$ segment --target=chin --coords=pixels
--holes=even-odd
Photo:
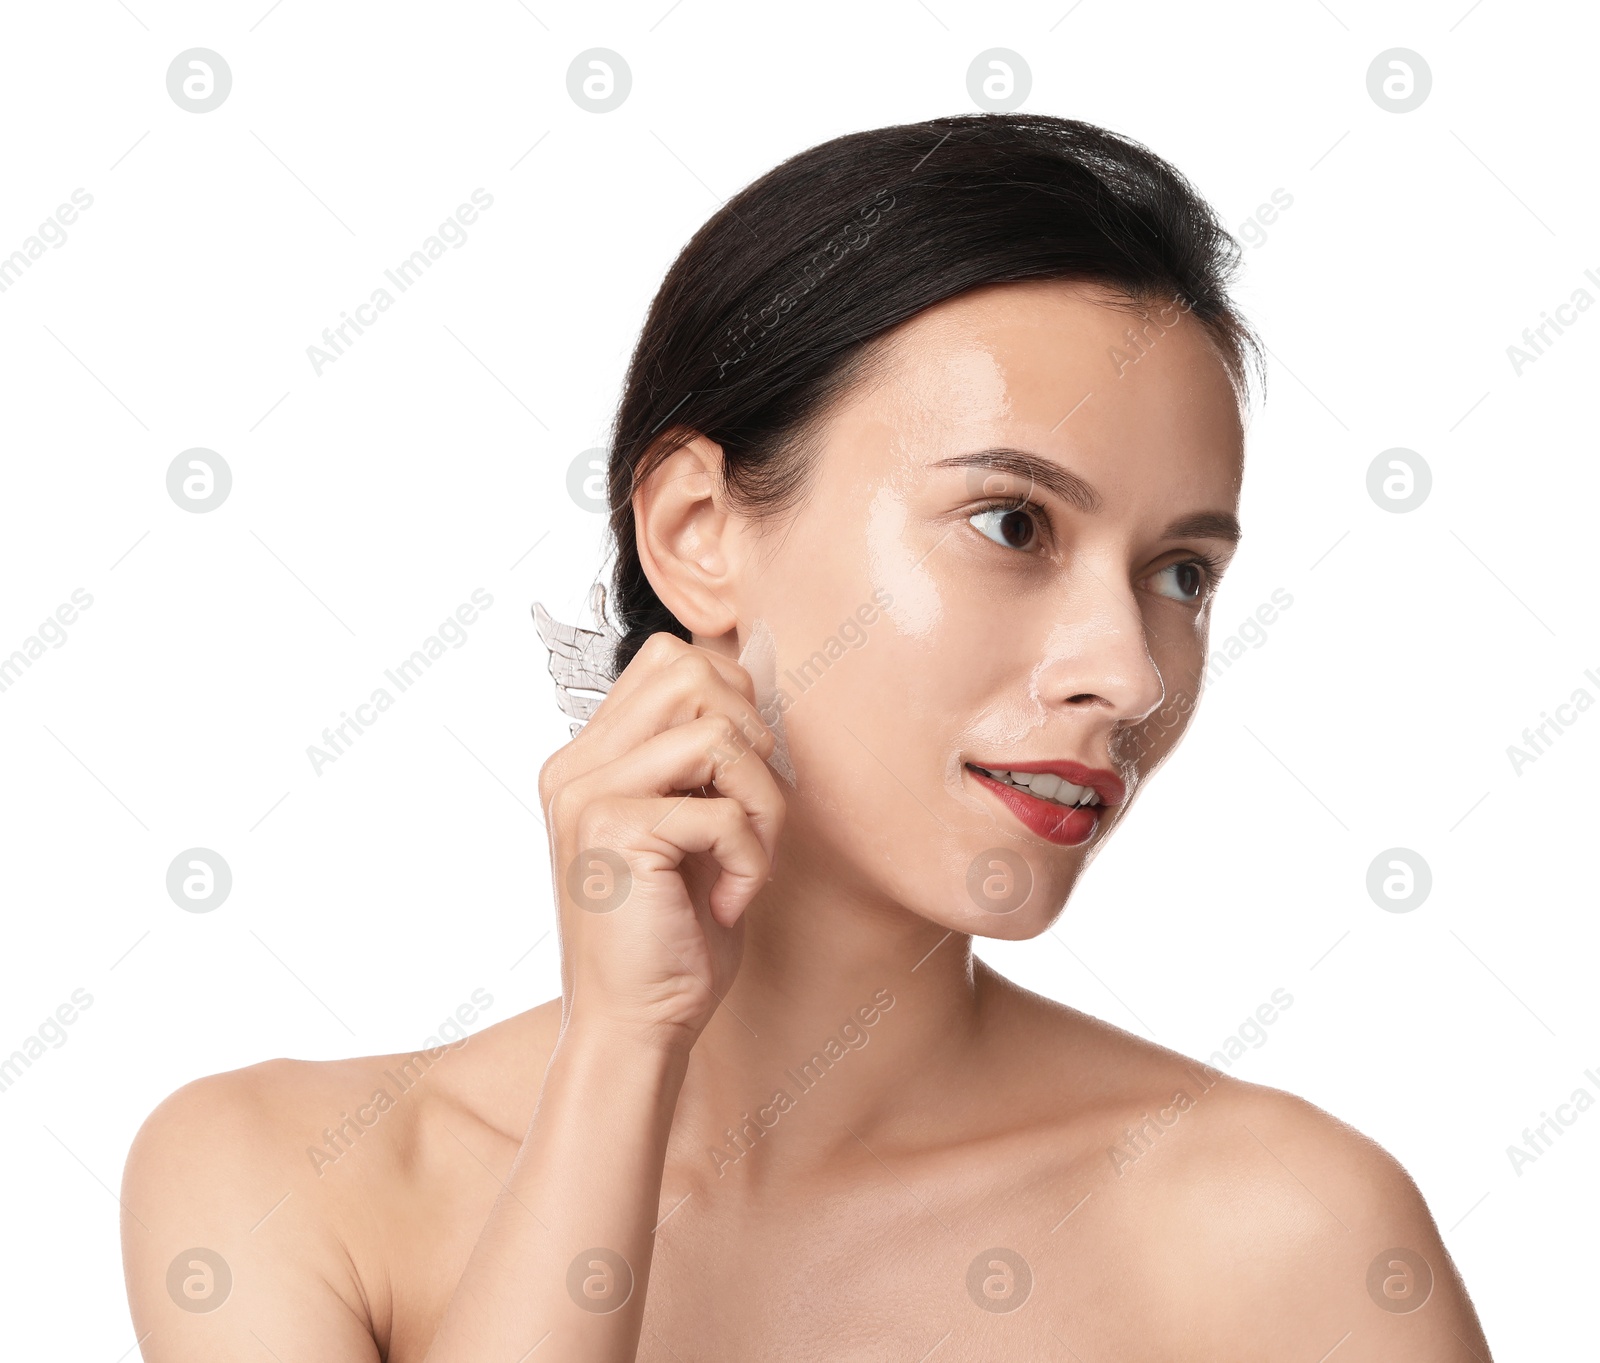
[[[1082,856],[1063,856],[1063,850],[1047,846],[1023,847],[979,843],[976,850],[967,854],[968,867],[962,888],[953,896],[949,884],[927,886],[927,897],[920,902],[939,905],[941,911],[927,916],[945,927],[977,937],[1019,941],[1033,939],[1048,930],[1063,911],[1082,871]]]
[[[1049,929],[1059,916],[1064,904],[1049,909],[1032,907],[1007,915],[986,915],[978,919],[969,919],[964,929],[973,936],[1010,941],[1030,940],[1041,935]]]

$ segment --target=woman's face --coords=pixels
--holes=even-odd
[[[986,287],[927,309],[890,336],[889,370],[842,406],[829,424],[807,496],[791,518],[765,532],[731,603],[747,628],[762,620],[777,640],[777,696],[798,785],[789,795],[784,860],[824,867],[947,927],[991,937],[1028,938],[1044,930],[1060,910],[1079,874],[1189,723],[1204,664],[1210,597],[1234,546],[1243,439],[1236,389],[1204,328],[1177,303],[1133,311],[1093,285],[1033,282]],[[1046,799],[1049,766],[1066,782]]]

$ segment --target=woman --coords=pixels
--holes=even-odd
[[[446,1048],[335,1063],[271,1062],[186,1086],[146,1121],[125,1174],[125,1255],[134,1317],[147,1360],[462,1361],[786,1358],[1225,1359],[1489,1358],[1475,1314],[1414,1183],[1384,1150],[1303,1100],[1236,1080],[1011,984],[972,957],[971,937],[1035,938],[1055,920],[1083,869],[1188,725],[1202,674],[1210,600],[1235,546],[1251,338],[1225,294],[1237,248],[1184,179],[1142,147],[1082,123],[1013,113],[938,120],[843,137],[792,158],[734,198],[689,242],[656,297],[626,379],[609,469],[619,638],[593,719],[539,773],[562,936],[562,997]]]

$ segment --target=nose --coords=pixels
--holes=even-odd
[[[1131,587],[1121,590],[1108,575],[1082,571],[1083,582],[1072,591],[1070,601],[1049,637],[1044,664],[1036,676],[1039,693],[1045,704],[1095,712],[1108,724],[1133,725],[1145,719],[1164,702],[1166,687],[1151,652],[1147,626]]]

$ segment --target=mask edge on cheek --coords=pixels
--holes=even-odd
[[[738,664],[749,672],[754,687],[756,707],[774,733],[776,745],[767,763],[793,790],[798,791],[797,777],[789,752],[783,709],[776,704],[776,640],[771,630],[762,619],[757,618],[752,624],[749,636],[737,659]]]

